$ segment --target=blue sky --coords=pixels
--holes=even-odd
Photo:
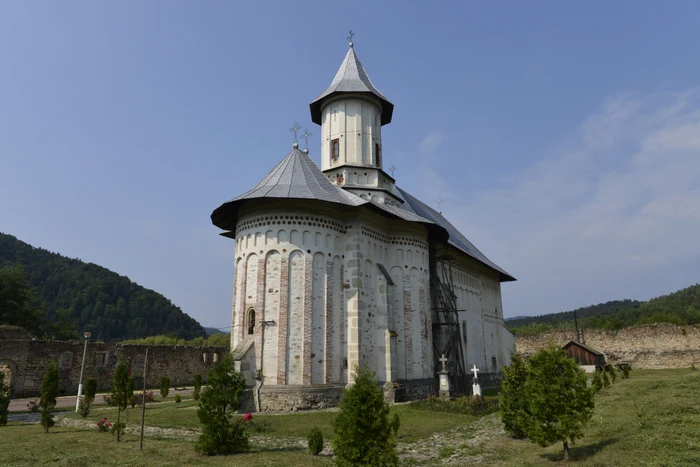
[[[204,325],[222,327],[230,323],[234,242],[220,236],[208,217],[214,208],[251,187],[289,152],[294,120],[315,133],[310,142],[311,156],[318,162],[320,129],[310,122],[308,105],[329,83],[347,51],[347,30],[354,29],[357,53],[376,86],[396,105],[393,122],[383,130],[385,164],[395,164],[398,184],[434,206],[441,197],[444,212],[484,253],[520,280],[503,286],[505,316],[549,313],[619,298],[645,299],[696,283],[700,274],[700,70],[697,53],[700,36],[700,4],[691,1],[563,2],[249,2],[4,2],[0,16],[0,229],[36,246],[103,265],[167,296]]]

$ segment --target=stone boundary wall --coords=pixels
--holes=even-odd
[[[634,326],[617,331],[585,330],[585,345],[604,353],[609,363],[630,362],[633,368],[648,369],[687,368],[693,364],[700,365],[700,326],[683,326],[661,323],[657,324]],[[552,331],[535,336],[516,336],[516,351],[526,357],[547,345],[551,338],[560,346],[575,339],[575,330],[567,331]]]
[[[169,376],[171,387],[191,385],[195,374],[201,374],[204,383],[211,365],[224,356],[228,349],[224,347],[200,347],[157,345],[128,345],[88,343],[86,355],[83,382],[88,378],[96,378],[98,391],[111,391],[113,372],[120,357],[126,361],[129,375],[134,377],[136,390],[143,386],[143,371],[145,351],[148,347],[147,387],[158,387],[163,376]],[[24,331],[4,327],[0,329],[0,365],[6,365],[12,373],[10,384],[12,397],[36,397],[40,395],[42,381],[49,363],[53,361],[57,364],[60,382],[59,387],[59,395],[72,395],[77,393],[84,344],[79,342],[32,340]]]

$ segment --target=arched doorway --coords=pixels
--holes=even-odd
[[[0,370],[4,375],[4,381],[5,385],[9,388],[9,393],[12,397],[13,389],[13,380],[17,375],[17,368],[15,363],[10,360],[0,359]]]

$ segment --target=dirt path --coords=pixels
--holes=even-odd
[[[38,404],[39,397],[31,398],[12,399],[9,406],[9,412],[27,411],[28,409],[27,405],[31,401],[36,401]],[[74,395],[70,396],[57,397],[56,409],[57,408],[75,407],[77,396]],[[179,393],[183,397],[188,397],[192,395],[193,388],[183,388],[179,389],[171,388],[169,397],[174,397],[174,393]],[[105,395],[109,395],[109,393],[104,393],[100,394],[96,394],[93,405],[105,405],[104,398]],[[159,389],[147,389],[147,391],[152,391],[156,394],[158,394]],[[142,391],[134,391],[135,394],[140,394]]]

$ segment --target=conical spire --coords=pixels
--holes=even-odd
[[[394,106],[380,91],[375,88],[357,56],[351,41],[346,56],[329,87],[322,93],[310,104],[311,118],[314,123],[321,124],[323,102],[333,95],[340,93],[368,93],[374,95],[381,103],[382,110],[381,117],[381,126],[391,122]]]

